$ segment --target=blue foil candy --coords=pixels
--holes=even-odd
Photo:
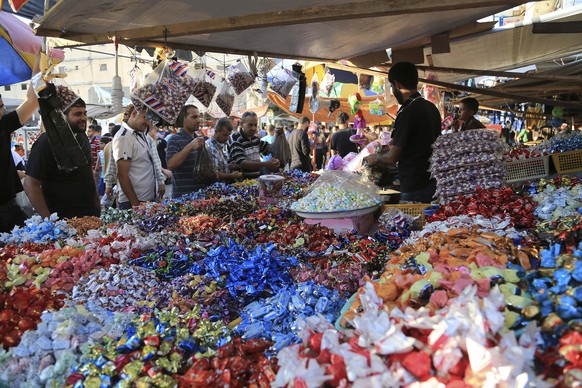
[[[294,284],[286,288],[281,288],[275,296],[250,303],[244,308],[241,317],[241,322],[236,329],[244,338],[262,338],[270,340],[274,343],[272,350],[277,351],[291,344],[301,342],[297,336],[300,326],[300,321],[312,315],[319,314],[331,323],[339,316],[341,308],[345,302],[336,290],[330,290],[311,281],[303,283]]]

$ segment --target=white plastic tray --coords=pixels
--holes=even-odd
[[[375,211],[382,205],[380,204],[368,207],[352,210],[347,211],[331,212],[311,212],[295,211],[300,217],[312,219],[335,219],[355,217],[365,215]]]

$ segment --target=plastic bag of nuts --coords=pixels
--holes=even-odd
[[[225,114],[227,116],[229,116],[232,110],[234,104],[234,100],[235,96],[232,92],[232,87],[228,81],[224,81],[216,98],[215,102]]]
[[[230,83],[233,87],[236,94],[239,95],[245,91],[249,87],[253,84],[255,80],[255,76],[248,71],[246,67],[241,61],[237,61],[237,63],[231,66],[229,70],[227,78]]]
[[[209,107],[216,92],[217,88],[214,81],[212,77],[215,77],[215,73],[209,70],[203,69],[205,68],[201,68],[190,72],[187,74],[191,75],[194,82],[194,86],[192,91],[192,95],[201,103],[207,108]]]
[[[131,97],[138,100],[156,113],[170,124],[174,123],[182,107],[192,93],[196,82],[187,74],[188,66],[180,62],[169,60],[164,60],[153,72],[149,74],[142,86],[132,91]]]
[[[271,89],[283,98],[287,98],[293,87],[298,81],[298,78],[293,71],[280,67],[271,73],[272,74]]]

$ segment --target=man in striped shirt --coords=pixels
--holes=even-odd
[[[196,132],[199,130],[200,114],[198,108],[193,105],[186,105],[182,109],[178,117],[176,124],[181,127],[180,131],[172,136],[168,141],[167,153],[166,153],[168,169],[172,171],[172,198],[178,198],[185,194],[189,194],[206,186],[197,184],[194,178],[193,173],[198,153],[204,146],[206,140],[202,137],[199,137]]]
[[[273,171],[278,171],[280,164],[279,159],[271,158],[262,162],[260,160],[260,155],[266,156],[270,155],[269,144],[260,140],[257,136],[258,119],[256,113],[252,112],[244,112],[241,118],[241,129],[231,135],[227,145],[231,162],[239,166],[243,172],[246,178],[255,178],[263,174],[267,174]]]

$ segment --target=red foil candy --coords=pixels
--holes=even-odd
[[[509,217],[514,227],[523,229],[532,228],[535,223],[535,217],[533,211],[536,205],[533,199],[529,196],[523,196],[515,194],[511,188],[497,189],[484,189],[478,188],[475,194],[468,196],[458,196],[452,201],[440,207],[429,219],[430,222],[435,221],[443,221],[452,216],[465,215],[482,215],[490,218],[494,216],[498,216],[502,218]]]
[[[19,287],[14,288],[10,293],[4,292],[0,292],[0,334],[0,344],[6,350],[19,344],[23,333],[28,330],[34,329],[41,320],[41,315],[44,310],[50,309],[59,310],[63,305],[63,296],[54,294],[48,289],[39,289],[32,286],[27,288]]]
[[[236,338],[218,349],[215,357],[199,359],[192,357],[192,367],[182,376],[175,376],[180,380],[179,387],[203,386],[222,387],[229,387],[233,388],[253,386],[258,387],[269,387],[271,382],[275,380],[277,369],[277,362],[276,358],[269,360],[263,352],[273,344],[267,341],[256,339],[246,341]]]

